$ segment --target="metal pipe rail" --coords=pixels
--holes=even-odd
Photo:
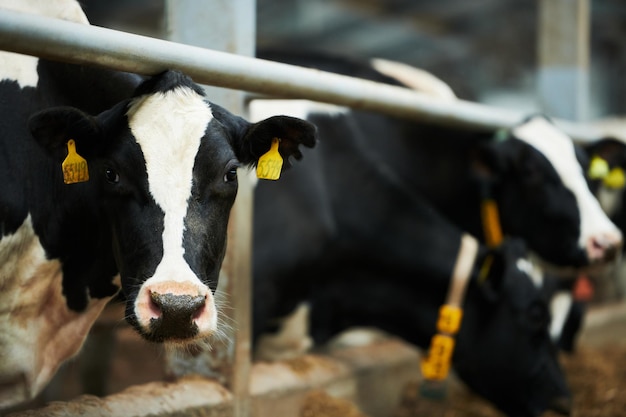
[[[183,71],[198,83],[290,98],[302,98],[384,113],[389,115],[476,130],[493,130],[514,125],[526,117],[523,113],[461,100],[453,102],[441,101],[408,89],[305,68],[215,51],[114,30],[12,11],[2,10],[0,14],[0,49],[60,61],[96,66],[147,75],[152,75],[169,68]],[[599,133],[592,127],[558,119],[558,124],[575,140],[585,142],[597,138]]]

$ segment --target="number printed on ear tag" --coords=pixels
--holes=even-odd
[[[276,138],[273,138],[270,150],[260,157],[258,163],[256,172],[259,179],[275,180],[279,179],[283,163],[283,159],[278,150],[280,139]]]
[[[70,184],[74,183],[85,182],[89,180],[87,161],[76,153],[75,142],[72,138],[67,142],[68,154],[62,164],[62,168],[64,181],[65,184]]]

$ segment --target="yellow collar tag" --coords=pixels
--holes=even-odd
[[[486,243],[488,247],[496,247],[500,245],[503,239],[502,229],[501,229],[498,209],[497,204],[493,199],[486,199],[482,201],[481,208],[481,214],[483,226],[483,232],[485,236]]]
[[[461,240],[461,244],[452,275],[452,279],[445,302],[440,308],[437,323],[437,333],[432,337],[428,352],[420,362],[420,366],[424,380],[420,388],[421,393],[425,396],[433,398],[441,398],[445,396],[446,386],[438,383],[444,382],[450,372],[455,345],[455,336],[459,331],[463,316],[462,306],[466,290],[476,258],[478,250],[478,242],[471,236],[464,234]]]
[[[67,142],[68,154],[62,164],[62,168],[64,181],[65,184],[70,184],[74,183],[85,182],[89,180],[87,161],[76,153],[75,142],[72,138]]]
[[[260,157],[258,163],[256,172],[259,179],[275,180],[279,179],[283,163],[283,159],[278,150],[280,139],[276,138],[273,138],[270,150]]]

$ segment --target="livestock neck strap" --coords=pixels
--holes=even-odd
[[[485,240],[488,247],[493,248],[499,246],[503,240],[503,236],[499,216],[498,206],[495,200],[491,198],[484,198],[481,203],[481,218]]]
[[[483,197],[481,203],[481,219],[485,241],[488,247],[493,248],[499,246],[503,239],[503,235],[499,215],[498,206],[492,195],[491,184],[485,184],[485,188],[483,190]],[[499,129],[494,135],[494,141],[498,142],[502,142],[508,139],[510,133],[508,129]]]
[[[454,338],[460,327],[463,312],[462,306],[467,286],[478,251],[478,241],[473,237],[467,234],[463,234],[445,304],[440,307],[439,316],[437,324],[437,332],[432,338],[427,357],[421,361],[421,371],[426,381],[443,381],[449,373],[455,342]]]

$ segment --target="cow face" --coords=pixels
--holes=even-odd
[[[460,330],[457,335],[453,359],[453,368],[462,381],[471,389],[510,416],[534,417],[549,409],[566,413],[570,402],[570,395],[549,334],[550,313],[546,299],[520,264],[525,254],[524,245],[519,242],[507,240],[497,249],[491,251],[493,262],[486,279],[479,279],[476,272],[481,268],[488,252],[484,247],[475,265],[475,273],[469,284],[463,305],[464,311]],[[438,312],[448,290],[449,281],[424,274],[409,274],[401,270],[376,270],[372,264],[365,264],[360,267],[340,267],[333,265],[334,276],[324,278],[328,285],[320,285],[317,280],[311,303],[311,332],[317,344],[325,342],[346,329],[363,326],[380,328],[426,350],[436,327]]]
[[[624,171],[626,167],[626,145],[621,139],[610,137],[604,137],[584,147],[579,154],[579,158],[586,173],[592,191],[599,201],[602,208],[621,230],[624,231],[624,211],[623,207],[624,191]]]
[[[110,227],[111,244],[127,301],[126,318],[147,340],[175,345],[202,342],[217,329],[217,313],[213,298],[224,253],[228,216],[237,192],[237,168],[255,164],[259,157],[269,149],[273,138],[280,138],[279,151],[286,160],[291,156],[299,158],[298,145],[314,146],[315,130],[312,125],[297,119],[279,116],[252,124],[205,100],[202,90],[179,72],[168,71],[141,84],[134,97],[95,117],[89,116],[74,108],[57,108],[40,112],[31,118],[30,127],[34,137],[59,163],[65,157],[67,140],[74,139],[77,152],[87,160],[91,179],[81,187],[89,187],[102,203],[103,214]],[[64,187],[77,187],[76,183]]]
[[[500,208],[502,226],[506,234],[523,237],[537,254],[553,263],[561,265],[581,266],[613,259],[622,241],[621,233],[605,214],[590,190],[576,155],[572,141],[545,118],[536,117],[514,128],[509,139],[487,144],[481,148],[483,159],[486,163]]]
[[[539,416],[547,409],[568,413],[570,406],[570,396],[563,373],[558,362],[557,351],[549,335],[550,311],[546,297],[521,267],[523,250],[517,242],[507,242],[498,251],[490,274],[483,283],[477,281],[471,282],[465,305],[463,320],[457,339],[457,345],[454,358],[454,369],[464,382],[475,392],[488,399],[509,416]]]

